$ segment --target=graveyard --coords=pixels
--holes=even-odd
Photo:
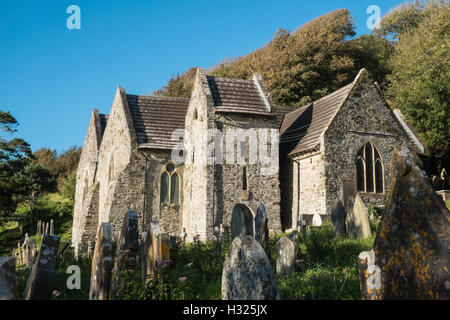
[[[88,20],[100,9],[87,0],[66,8],[67,22],[58,38],[50,33],[49,43],[76,41],[58,49],[42,46],[42,53],[23,46],[4,60],[22,66],[4,70],[9,82],[21,88],[35,88],[23,102],[23,92],[8,86],[0,111],[0,299],[14,303],[32,301],[86,301],[91,305],[122,301],[183,301],[187,315],[198,315],[197,302],[212,301],[230,305],[236,301],[267,301],[282,306],[278,301],[358,301],[359,305],[385,300],[450,300],[450,194],[449,65],[450,2],[437,0],[406,2],[388,10],[382,18],[378,4],[362,9],[348,1],[353,12],[323,3],[329,12],[313,18],[306,13],[320,11],[315,2],[282,1],[234,8],[228,4],[178,4],[172,8],[146,1],[108,3],[108,10],[128,19],[115,19],[109,11],[97,19],[103,29]],[[17,104],[14,114],[25,119],[25,139],[41,139],[39,148],[16,136],[19,122],[3,104]],[[213,15],[228,11],[252,25],[245,39],[246,29],[234,22]],[[301,26],[286,15],[273,19],[291,7],[301,12]],[[29,74],[21,74],[23,61],[14,60],[31,53]],[[146,12],[168,14],[161,20],[137,15]],[[268,30],[269,22],[296,29]],[[236,56],[218,61],[213,50]],[[218,308],[205,306],[205,315],[214,317]],[[270,32],[274,36],[262,46],[260,40]],[[120,47],[106,47],[106,43],[134,44]],[[70,81],[60,79],[62,66]],[[12,13],[5,25],[19,20]],[[77,52],[69,58],[56,52]],[[13,12],[15,8],[4,9],[0,3],[0,12]],[[106,27],[106,17],[117,26]],[[11,43],[21,45],[14,34]],[[80,148],[68,141],[81,141]],[[147,30],[157,30],[157,38]]]

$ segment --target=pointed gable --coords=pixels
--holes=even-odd
[[[339,109],[343,104],[352,89],[355,82],[354,82],[322,98],[315,101],[310,104],[297,109],[285,115],[280,130],[280,155],[285,156],[308,151],[317,147],[320,143],[320,135],[327,129],[329,124]]]

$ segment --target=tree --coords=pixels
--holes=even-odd
[[[0,139],[0,216],[4,217],[10,215],[15,211],[17,204],[25,199],[29,202],[31,211],[36,196],[43,192],[53,190],[55,185],[55,178],[49,171],[38,164],[31,161],[32,155],[30,145],[20,138],[14,138],[8,141],[3,135]],[[0,125],[1,131],[11,134],[17,132],[18,121],[8,112],[0,111]]]
[[[399,29],[403,32],[398,34],[398,42],[395,46],[395,50],[390,60],[392,74],[388,76],[390,84],[387,90],[387,95],[394,108],[399,108],[412,123],[414,127],[419,133],[428,145],[432,160],[436,161],[435,174],[450,162],[450,62],[448,58],[450,54],[450,5],[439,2],[430,2],[421,10],[422,18],[413,29],[407,28]],[[414,25],[418,19],[414,18],[414,23],[407,23],[407,25]]]

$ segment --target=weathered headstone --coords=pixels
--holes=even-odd
[[[26,300],[46,300],[50,299],[52,291],[53,291],[56,279],[56,272],[55,268],[57,260],[57,251],[59,246],[60,237],[46,234],[43,237],[41,246],[38,255],[30,273],[26,286],[24,298]]]
[[[15,270],[16,262],[16,257],[0,257],[0,300],[15,300],[16,286],[16,274]]]
[[[158,270],[160,265],[165,261],[170,261],[170,247],[168,234],[162,233],[160,226],[158,222],[151,222],[147,230],[143,236],[143,244],[142,279],[145,284],[152,279],[158,277]]]
[[[238,236],[243,236],[247,235],[254,236],[254,222],[253,215],[247,206],[240,204],[236,204],[233,209],[231,223],[231,236],[232,240]]]
[[[42,224],[40,220],[38,220],[37,224],[36,235],[41,235],[42,233]]]
[[[257,207],[257,212],[255,218],[255,239],[265,248],[269,239],[268,217],[266,213],[265,207],[262,203]]]
[[[113,250],[111,242],[111,231],[110,224],[105,222],[101,224],[97,234],[96,243],[92,260],[91,275],[89,299],[92,300],[108,300],[108,296],[110,284],[110,276],[113,265]]]
[[[387,201],[381,219],[374,245],[376,264],[381,270],[381,287],[382,299],[450,299],[450,259],[449,255],[450,235],[450,213],[445,204],[433,189],[424,171],[419,167],[420,159],[406,148],[399,150],[394,150],[390,166],[392,182]]]
[[[279,300],[279,295],[278,288],[270,261],[261,245],[251,236],[237,236],[233,241],[229,250],[224,264],[222,276],[222,300]]]
[[[139,245],[138,214],[134,211],[128,211],[125,216],[121,232],[118,239],[118,245],[116,250],[114,266],[112,273],[112,277],[110,297],[111,298],[115,297],[124,282],[122,278],[122,271],[127,270],[134,270],[136,263],[136,258],[138,253]]]
[[[371,251],[367,251],[361,252],[358,258],[358,270],[360,282],[360,288],[362,296],[365,300],[381,300],[381,286],[380,282],[381,278],[381,271],[376,264],[375,254],[373,250]]]
[[[322,219],[320,215],[316,213],[316,214],[313,215],[312,224],[313,227],[320,227],[322,224]]]
[[[293,273],[295,270],[295,262],[297,255],[295,242],[289,237],[284,236],[278,240],[276,244],[276,250],[277,254],[276,261],[276,271],[278,275],[286,274],[288,275]]]
[[[335,236],[344,236],[346,233],[345,219],[346,219],[345,209],[343,205],[341,200],[337,200],[335,204],[334,208],[331,214],[331,220],[332,224],[333,232]]]
[[[299,236],[299,234],[297,230],[293,230],[289,235],[289,238],[294,242],[296,242],[298,240]]]
[[[347,209],[346,218],[348,233],[350,236],[361,239],[367,239],[371,234],[368,209],[359,195],[357,193],[356,197],[349,196],[346,207]]]

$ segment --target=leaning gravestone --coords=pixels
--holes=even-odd
[[[97,233],[96,241],[93,258],[92,257],[91,276],[89,298],[91,300],[108,300],[108,296],[110,283],[110,276],[113,265],[113,250],[111,242],[111,231],[110,224],[103,222],[101,225]]]
[[[232,240],[238,236],[243,236],[247,235],[254,236],[254,222],[253,215],[247,206],[240,204],[236,204],[233,209],[231,223],[231,236]]]
[[[15,261],[15,257],[0,257],[0,300],[14,300],[16,291],[16,273],[15,268],[16,264]]]
[[[276,271],[278,275],[286,274],[288,275],[294,272],[296,256],[296,244],[290,237],[284,236],[278,240],[276,244],[276,250],[277,254],[276,263]]]
[[[269,238],[268,219],[265,208],[264,204],[261,203],[257,208],[257,212],[255,218],[255,239],[264,247],[262,248],[266,247]]]
[[[170,261],[170,247],[169,238],[167,234],[161,232],[160,226],[158,222],[151,222],[147,230],[143,236],[143,247],[142,270],[142,279],[144,284],[152,279],[157,277],[158,273],[158,266],[165,262]]]
[[[270,261],[261,245],[251,236],[238,236],[233,241],[229,250],[224,264],[222,276],[222,300],[279,300],[279,294],[277,285]]]
[[[392,182],[387,201],[381,219],[374,245],[376,264],[381,270],[381,291],[382,299],[450,299],[450,259],[449,255],[450,235],[450,213],[442,199],[433,189],[426,175],[419,166],[420,159],[409,151],[406,147],[399,151],[394,150],[390,166]]]
[[[60,239],[58,236],[44,234],[41,246],[37,257],[34,263],[29,276],[26,286],[24,298],[26,300],[46,300],[50,299],[56,280],[56,272],[55,268],[57,260],[57,255]]]
[[[369,214],[368,209],[359,195],[358,193],[355,197],[351,196],[348,199],[346,209],[347,207],[346,219],[348,230],[349,235],[356,238],[363,239],[370,237],[371,233],[369,218]]]
[[[138,253],[139,245],[138,214],[134,211],[128,211],[125,216],[121,232],[118,239],[118,245],[116,250],[114,266],[112,273],[112,277],[110,297],[111,298],[116,296],[123,282],[122,276],[122,271],[127,270],[134,270],[136,263],[136,258]]]

